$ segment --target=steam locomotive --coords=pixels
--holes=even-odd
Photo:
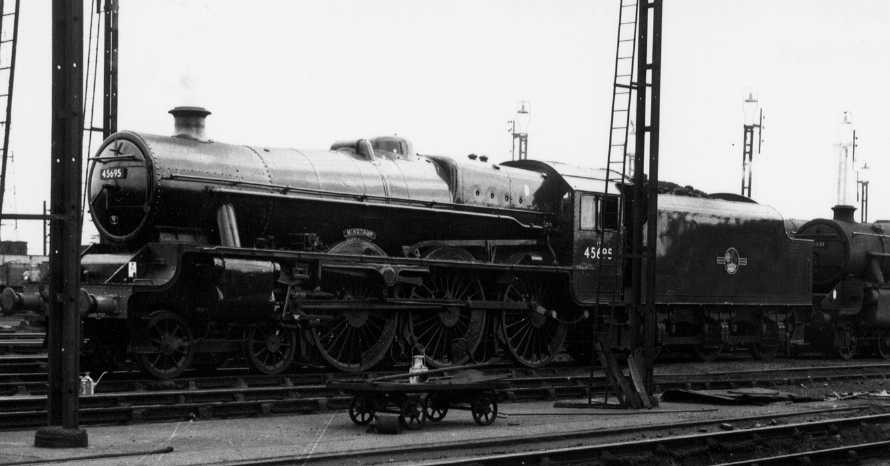
[[[82,310],[85,355],[107,366],[132,358],[156,378],[174,378],[191,366],[240,353],[261,373],[278,374],[296,362],[323,363],[342,371],[364,372],[386,361],[404,360],[413,352],[422,352],[429,366],[442,367],[506,354],[528,368],[548,365],[563,347],[578,357],[589,356],[592,337],[615,349],[625,348],[630,328],[625,300],[628,275],[624,236],[630,203],[622,194],[623,182],[609,187],[602,172],[554,162],[522,160],[496,164],[472,154],[466,159],[417,154],[407,140],[393,137],[337,142],[328,150],[310,151],[224,144],[204,137],[206,110],[199,107],[175,107],[173,137],[122,131],[107,137],[91,162],[87,200],[102,241],[82,252]],[[757,358],[770,358],[818,314],[824,340],[874,308],[890,302],[875,281],[884,277],[855,278],[865,259],[840,243],[852,240],[886,274],[884,256],[871,254],[878,232],[863,236],[870,227],[816,221],[803,227],[798,238],[789,238],[779,213],[740,196],[674,192],[659,195],[657,255],[658,324],[660,345],[690,349],[706,360],[729,347],[749,347]],[[34,303],[32,298],[10,291],[0,301],[4,309]],[[890,324],[885,313],[874,311],[874,325]],[[814,310],[814,275],[818,299]]]

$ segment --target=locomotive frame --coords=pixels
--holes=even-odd
[[[104,240],[82,252],[84,354],[104,368],[131,357],[157,378],[174,378],[193,365],[214,365],[227,355],[242,353],[254,368],[269,375],[283,371],[296,361],[358,372],[423,351],[428,365],[440,367],[487,359],[500,350],[523,366],[540,367],[550,363],[563,347],[579,360],[589,360],[595,339],[612,352],[628,351],[626,245],[618,243],[631,206],[621,191],[611,195],[598,171],[531,159],[494,164],[472,155],[466,160],[416,154],[408,142],[396,137],[337,142],[327,152],[226,145],[203,137],[205,109],[177,108],[175,136],[167,137],[124,131],[108,137],[91,161],[90,210]],[[659,340],[662,345],[694,351],[706,360],[731,347],[749,347],[757,358],[773,358],[812,307],[812,241],[788,238],[781,216],[772,209],[735,196],[664,190],[659,196],[656,279]],[[18,293],[3,302],[34,303]]]

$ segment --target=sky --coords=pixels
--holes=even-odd
[[[604,165],[606,157],[619,0],[253,0],[120,0],[120,77],[119,128],[169,135],[173,127],[168,109],[178,105],[201,105],[213,112],[207,122],[208,137],[225,142],[312,149],[328,147],[334,140],[395,134],[410,138],[418,152],[462,157],[468,153],[485,154],[496,160],[510,159],[511,140],[505,126],[523,99],[530,104],[529,157],[595,167]],[[890,98],[890,1],[876,0],[664,0],[660,178],[711,192],[740,192],[743,99],[750,91],[761,101],[765,116],[763,152],[755,157],[753,199],[776,208],[787,218],[828,217],[835,202],[835,153],[842,112],[848,111],[859,138],[856,158],[868,160],[871,183],[870,219],[890,217],[890,186],[879,181],[890,172],[886,108]],[[13,154],[4,211],[36,213],[49,196],[51,0],[22,0],[10,150]],[[32,252],[40,252],[40,222],[3,222],[1,238],[28,240]],[[90,242],[95,230],[87,224],[83,242]]]

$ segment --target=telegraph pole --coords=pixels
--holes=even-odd
[[[51,148],[50,258],[50,275],[48,307],[48,425],[38,430],[35,436],[35,447],[86,447],[88,443],[87,432],[79,427],[79,376],[80,318],[78,302],[80,285],[79,253],[81,234],[81,192],[80,177],[82,165],[83,0],[52,0],[52,125]]]

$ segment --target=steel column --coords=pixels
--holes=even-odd
[[[104,29],[104,74],[103,117],[103,139],[117,131],[118,102],[118,0],[106,0],[104,11],[105,18]]]
[[[39,447],[84,447],[88,444],[86,431],[79,428],[79,377],[80,317],[78,308],[80,281],[79,249],[81,236],[80,225],[80,178],[82,163],[82,122],[83,0],[52,0],[52,107],[50,237],[50,273],[48,315],[48,426],[37,431],[34,444]]]
[[[650,63],[651,72],[649,134],[649,174],[647,198],[647,244],[645,261],[646,265],[646,301],[643,331],[643,344],[646,366],[645,383],[648,393],[654,393],[655,386],[653,373],[654,361],[656,355],[657,325],[655,300],[656,292],[656,271],[655,267],[657,236],[659,165],[659,142],[661,59],[662,13],[662,0],[654,0],[650,3],[653,15],[652,32],[652,49]]]
[[[656,271],[655,267],[657,235],[658,165],[660,102],[660,73],[662,0],[639,1],[638,8],[636,99],[636,125],[632,199],[631,246],[631,293],[629,318],[631,345],[635,352],[641,350],[643,367],[642,382],[645,392],[640,393],[645,397],[653,392],[654,384],[652,372],[656,340]],[[648,179],[644,178],[647,152],[649,165]],[[643,225],[646,220],[646,248],[643,241]],[[650,8],[652,17],[651,38],[650,43]],[[650,400],[643,400],[644,405],[648,406]],[[647,133],[649,142],[646,147]]]

